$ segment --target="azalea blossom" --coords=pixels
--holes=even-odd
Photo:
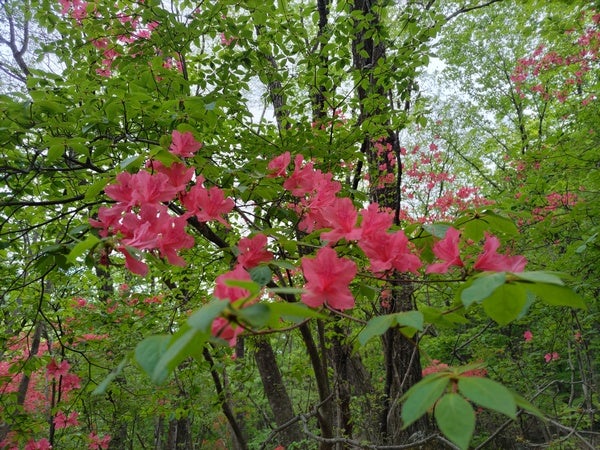
[[[173,154],[182,157],[193,157],[196,152],[202,147],[202,143],[198,142],[190,131],[182,133],[176,130],[172,131],[172,142],[169,151]]]
[[[289,151],[276,157],[270,161],[267,167],[271,173],[267,176],[272,177],[286,176],[287,174],[286,170],[291,161],[291,155]]]
[[[260,233],[251,238],[241,238],[237,247],[240,253],[237,258],[239,264],[246,269],[249,269],[258,266],[259,264],[268,262],[273,259],[273,255],[270,251],[266,250],[267,238],[264,234]]]
[[[524,339],[526,342],[530,342],[533,338],[533,335],[530,330],[526,330],[523,335]]]
[[[251,281],[250,275],[242,266],[238,265],[235,269],[224,274],[218,276],[215,281],[214,296],[223,300],[227,299],[232,302],[236,301],[236,300],[248,297],[249,291],[243,288],[234,286],[230,286],[225,283],[229,280],[244,281]]]
[[[78,426],[79,424],[78,419],[77,421],[78,413],[75,411],[71,412],[67,417],[63,411],[59,411],[54,418],[54,424],[56,429],[61,429],[66,428],[72,426]]]
[[[462,267],[463,263],[460,257],[458,244],[460,235],[459,231],[451,227],[447,231],[445,237],[441,240],[435,243],[433,247],[433,252],[438,258],[445,262],[432,264],[427,268],[426,273],[438,273],[442,274],[447,272],[450,266],[455,266]]]
[[[325,304],[335,309],[342,310],[353,308],[355,301],[348,286],[356,274],[357,268],[354,262],[345,258],[339,258],[334,250],[329,247],[320,248],[315,258],[303,257],[301,265],[306,281],[305,291],[301,297],[302,302],[311,307],[319,307]]]
[[[182,198],[182,202],[190,214],[195,216],[201,222],[207,222],[213,220],[217,220],[227,227],[229,225],[222,216],[230,212],[235,205],[231,198],[227,198],[222,190],[216,186],[207,189],[202,186],[201,182],[197,182]]]
[[[496,252],[500,245],[498,238],[490,234],[486,233],[486,239],[484,245],[484,251],[478,258],[474,265],[474,269],[483,271],[514,272],[512,273],[522,272],[527,262],[526,258],[523,256],[511,256],[500,254]]]
[[[418,257],[410,252],[408,239],[402,230],[392,233],[384,233],[363,235],[358,244],[370,261],[371,265],[371,271],[375,273],[382,273],[393,269],[402,272],[415,272],[421,267],[422,263]]]
[[[229,342],[230,347],[235,347],[237,340],[237,336],[245,330],[241,326],[233,325],[226,319],[222,317],[217,317],[213,322],[211,328],[211,334],[216,337],[223,339]]]
[[[348,197],[336,198],[332,204],[323,208],[322,213],[325,218],[329,221],[329,226],[332,230],[321,234],[321,239],[328,242],[330,246],[342,239],[346,239],[347,241],[358,240],[361,235],[361,230],[355,227],[358,214],[352,202]]]

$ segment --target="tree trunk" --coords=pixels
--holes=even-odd
[[[262,382],[264,390],[270,405],[277,427],[280,428],[278,442],[285,447],[287,447],[303,439],[303,434],[298,421],[294,422],[290,422],[295,416],[292,403],[287,391],[272,348],[269,341],[261,339],[256,341],[255,359]]]

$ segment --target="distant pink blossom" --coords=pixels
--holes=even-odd
[[[556,352],[552,352],[554,353],[549,353],[545,354],[544,358],[546,363],[549,363],[554,360],[558,360],[560,357],[558,353]]]
[[[526,342],[530,342],[533,338],[533,335],[531,331],[530,330],[526,330],[523,335],[524,339]]]
[[[249,291],[241,287],[229,286],[226,282],[230,280],[235,281],[251,281],[250,274],[239,265],[235,269],[226,273],[220,275],[216,278],[215,283],[214,296],[223,300],[227,299],[232,302],[248,297]]]
[[[111,439],[111,435],[105,435],[101,437],[96,434],[95,432],[91,432],[88,436],[89,442],[89,447],[88,445],[89,450],[107,450],[109,446],[109,443]]]
[[[172,154],[183,157],[191,157],[202,147],[202,143],[196,140],[191,132],[186,132],[182,133],[176,130],[172,131],[172,143],[169,149]]]
[[[50,450],[53,448],[52,446],[46,438],[43,438],[38,441],[31,440],[27,442],[26,446],[25,444],[24,450]]]
[[[78,413],[75,411],[71,412],[67,417],[63,411],[59,411],[54,418],[54,424],[56,429],[61,429],[66,428],[72,426],[78,426],[79,424],[78,419],[77,421]]]

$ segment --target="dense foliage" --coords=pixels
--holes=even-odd
[[[6,80],[0,100],[0,278],[0,449],[374,448],[512,448],[540,445],[556,448],[594,448],[599,444],[598,375],[599,148],[598,127],[600,15],[590,2],[438,1],[158,1],[8,0],[3,2],[0,68]]]

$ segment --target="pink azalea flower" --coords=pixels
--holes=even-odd
[[[183,157],[191,157],[202,147],[202,143],[196,141],[196,140],[191,132],[187,132],[181,133],[175,129],[172,133],[172,143],[169,149],[172,154],[177,155]]]
[[[78,426],[79,424],[77,419],[78,413],[74,411],[70,413],[68,417],[60,410],[56,415],[54,419],[54,424],[56,429],[61,429],[66,428],[70,426]]]
[[[68,372],[70,368],[68,361],[64,360],[60,363],[57,363],[54,357],[46,367],[46,373],[49,378],[59,379],[61,376],[65,376]]]
[[[361,234],[361,230],[355,227],[358,214],[352,202],[348,197],[336,198],[332,204],[323,208],[322,213],[328,222],[332,230],[321,234],[322,241],[328,241],[329,245],[333,245],[343,238],[348,241],[360,239]]]
[[[552,352],[554,353],[547,353],[544,357],[544,358],[547,364],[548,363],[554,360],[558,360],[560,358],[558,353],[556,352]]]
[[[301,265],[306,281],[305,291],[301,297],[302,302],[311,307],[320,307],[325,303],[332,308],[340,310],[350,309],[354,307],[355,301],[350,291],[348,286],[354,277],[357,271],[356,264],[351,260],[344,258],[339,258],[334,249],[325,247],[318,250],[315,258],[303,257]]]
[[[191,215],[195,215],[200,222],[207,222],[211,220],[217,220],[227,227],[229,225],[222,216],[230,212],[235,205],[232,199],[226,198],[224,192],[219,188],[214,186],[209,189],[204,188],[198,181],[187,193],[182,200],[184,205]]]
[[[410,252],[408,239],[402,230],[392,233],[384,233],[368,235],[362,237],[358,244],[370,261],[371,265],[371,271],[375,273],[385,272],[393,269],[402,272],[415,272],[420,268],[422,264],[419,258]]]
[[[514,273],[523,271],[527,261],[524,256],[511,256],[500,254],[496,252],[500,245],[498,238],[490,234],[486,233],[486,239],[484,245],[484,251],[478,258],[474,265],[474,269],[484,271],[496,271],[501,272],[505,271]]]
[[[291,161],[291,156],[290,152],[285,152],[275,158],[269,162],[268,167],[267,165],[268,170],[273,171],[269,175],[269,177],[273,177],[286,176],[287,174],[286,170]]]
[[[266,250],[267,238],[264,234],[260,233],[251,238],[241,238],[237,247],[240,253],[237,258],[239,264],[246,269],[249,269],[258,266],[259,264],[268,262],[273,259],[273,255],[270,251]]]
[[[229,280],[246,281],[251,281],[251,278],[249,274],[242,266],[238,265],[234,270],[218,276],[215,281],[216,285],[214,291],[214,296],[223,300],[227,299],[232,302],[247,297],[249,294],[248,290],[240,287],[228,286],[225,282]]]
[[[221,317],[217,317],[213,322],[211,328],[211,334],[216,337],[223,339],[229,342],[230,347],[235,347],[237,340],[237,336],[245,330],[240,326],[235,326],[235,328],[231,325],[227,319]]]
[[[530,342],[533,338],[533,335],[530,330],[526,330],[523,335],[524,339],[526,342]]]
[[[459,231],[453,228],[448,228],[445,238],[435,243],[433,247],[433,253],[441,260],[445,262],[432,264],[427,268],[426,273],[438,273],[442,274],[447,272],[450,266],[455,266],[462,267],[463,263],[460,257],[458,244],[460,235]]]
[[[26,446],[25,444],[24,450],[51,450],[52,446],[46,438],[43,438],[38,441],[31,440],[27,442]]]
[[[111,439],[110,435],[105,435],[102,437],[98,436],[95,432],[91,432],[88,436],[89,442],[89,450],[107,450]]]

